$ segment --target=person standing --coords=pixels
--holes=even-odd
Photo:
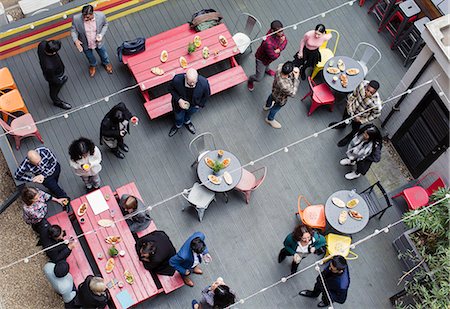
[[[324,249],[323,249],[326,245],[325,237],[316,232],[314,232],[308,227],[301,224],[296,227],[292,233],[288,234],[284,241],[284,248],[281,249],[278,256],[278,263],[280,263],[288,256],[293,256],[293,260],[291,266],[291,274],[295,273],[297,270],[301,260],[311,253],[315,253],[317,254],[324,253]]]
[[[99,174],[102,168],[101,164],[102,158],[101,153],[98,147],[90,140],[81,136],[80,138],[72,142],[72,143],[69,147],[70,162],[69,163],[72,168],[73,168],[76,175],[81,177],[86,187],[87,191],[91,191],[93,189],[99,189],[101,181]]]
[[[58,40],[50,40],[48,41],[44,40],[39,43],[37,51],[40,65],[44,76],[49,85],[49,89],[50,97],[54,105],[61,108],[68,110],[72,107],[69,103],[65,102],[58,97],[59,93],[64,84],[67,82],[68,78],[65,74],[65,67],[58,53],[61,47],[61,42]]]
[[[169,131],[169,136],[171,137],[176,134],[183,124],[184,124],[190,133],[195,134],[196,132],[195,128],[191,120],[192,115],[205,106],[206,102],[210,95],[210,86],[208,81],[204,76],[199,76],[197,71],[191,68],[187,70],[185,74],[179,74],[174,76],[169,86],[169,91],[172,96],[172,106],[175,117],[175,123]]]
[[[306,80],[306,69],[310,67],[314,68],[316,64],[321,61],[321,55],[319,49],[321,45],[332,38],[332,34],[326,34],[326,27],[322,24],[318,24],[315,28],[315,30],[312,30],[305,33],[303,38],[300,43],[300,47],[298,53],[294,57],[294,65],[300,68],[300,73],[302,80]]]
[[[172,256],[169,261],[169,264],[179,272],[183,279],[185,284],[191,287],[194,287],[194,282],[189,277],[192,272],[200,275],[204,273],[199,266],[203,259],[207,264],[212,260],[207,247],[204,241],[205,237],[204,233],[198,232],[194,232],[186,241],[176,255]]]
[[[258,82],[262,80],[265,73],[271,76],[275,76],[275,72],[269,68],[270,63],[278,59],[281,53],[285,48],[287,44],[287,39],[282,31],[283,25],[279,20],[274,20],[271,24],[270,28],[266,35],[266,39],[262,42],[260,46],[257,50],[255,54],[256,62],[256,73],[250,76],[248,80],[248,87],[249,91],[254,91],[254,82]]]
[[[84,52],[89,62],[89,73],[90,77],[94,76],[96,72],[97,60],[93,52],[95,49],[98,54],[105,69],[109,74],[113,74],[113,68],[106,50],[104,37],[108,29],[108,22],[104,13],[95,11],[92,5],[87,5],[82,8],[81,14],[77,14],[73,16],[71,31],[71,36],[79,52]]]
[[[345,179],[352,180],[358,178],[362,175],[365,175],[373,162],[379,162],[381,159],[382,136],[378,128],[373,123],[362,127],[354,136],[349,145],[346,153],[346,157],[340,160],[340,165],[347,166],[356,166],[356,170],[350,172],[345,175]]]
[[[223,278],[219,277],[213,283],[202,290],[202,296],[200,302],[194,299],[192,302],[192,309],[219,309],[226,308],[231,305],[235,303],[236,297],[234,293],[224,282]]]
[[[129,147],[124,143],[124,138],[130,131],[130,121],[133,116],[123,102],[121,102],[116,105],[106,114],[101,123],[100,132],[100,146],[104,142],[113,153],[117,157],[121,159],[125,159],[125,155],[120,150],[127,152],[129,151]]]
[[[54,194],[57,198],[68,197],[67,193],[60,187],[58,183],[61,170],[60,164],[58,163],[54,154],[47,147],[39,147],[34,150],[28,151],[27,156],[21,163],[16,171],[14,176],[17,180],[22,181],[38,183],[42,184]]]
[[[326,264],[322,272],[325,285],[331,299],[331,302],[336,302],[340,304],[345,303],[350,283],[350,277],[347,262],[344,257],[340,255],[333,256],[332,260]],[[322,294],[322,301],[318,303],[317,307],[326,307],[330,305],[327,295],[320,276],[317,276],[315,285],[313,290],[303,290],[299,292],[300,296],[315,298]]]
[[[287,62],[279,65],[276,73],[274,81],[272,87],[272,92],[267,99],[265,104],[263,108],[266,111],[270,111],[265,121],[275,129],[279,129],[283,126],[279,122],[274,119],[275,116],[282,107],[287,103],[287,99],[289,96],[293,97],[296,93],[300,82],[299,79],[299,68],[294,68],[292,60]]]
[[[339,141],[337,145],[342,148],[347,145],[360,128],[362,124],[366,124],[380,117],[382,108],[382,103],[378,91],[380,84],[375,80],[368,81],[364,79],[356,88],[353,92],[348,95],[347,100],[347,104],[343,114],[342,121],[350,117],[352,117],[362,112],[362,114],[351,119],[352,130],[349,134]],[[336,129],[341,129],[346,127],[345,122],[333,128]],[[333,126],[339,122],[333,122],[328,125]]]
[[[60,261],[56,263],[49,262],[44,265],[43,271],[47,279],[57,294],[61,295],[63,300],[65,304],[65,308],[73,308],[77,307],[75,303],[77,299],[76,297],[77,293],[74,284],[73,278],[69,271],[70,268],[68,263],[65,261]]]

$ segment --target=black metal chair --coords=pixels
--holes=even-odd
[[[379,219],[382,217],[387,209],[392,206],[392,204],[385,190],[379,181],[378,181],[372,185],[360,193],[358,193],[362,196],[369,208],[369,219],[380,214]],[[384,197],[386,203],[382,203],[374,190],[375,186],[379,189]]]

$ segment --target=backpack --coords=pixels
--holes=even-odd
[[[198,32],[202,31],[217,25],[221,23],[222,18],[221,14],[216,11],[213,9],[203,9],[193,14],[190,22],[189,23],[191,28],[195,29]]]
[[[117,48],[117,54],[120,62],[124,62],[122,60],[122,55],[133,55],[138,54],[144,51],[145,51],[145,38],[141,37],[140,37],[133,40],[123,42],[122,45]]]

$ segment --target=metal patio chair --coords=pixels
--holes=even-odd
[[[251,43],[254,39],[258,37],[262,29],[262,26],[259,20],[254,16],[250,14],[246,13],[242,13],[237,22],[233,31],[235,31],[240,19],[247,17],[243,32],[238,32],[233,35],[233,39],[235,42],[241,54],[244,54],[246,50],[250,47],[250,51],[252,51]],[[258,29],[256,33],[252,36],[255,28],[255,24]]]
[[[365,76],[374,68],[381,59],[382,56],[380,51],[374,46],[371,44],[364,42],[360,42],[357,46],[353,54],[352,58],[356,60],[355,56],[358,52],[359,49],[365,46],[365,47],[364,51],[360,60],[357,60],[359,64],[363,67],[364,75]],[[369,67],[369,63],[373,57],[376,57],[376,60]]]

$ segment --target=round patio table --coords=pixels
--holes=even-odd
[[[335,56],[327,61],[323,69],[323,74],[325,82],[334,90],[338,92],[344,93],[348,93],[354,91],[359,84],[364,80],[364,72],[362,67],[357,61],[352,58],[345,56]],[[359,73],[355,75],[351,76],[347,74],[348,80],[348,84],[346,88],[342,87],[339,77],[342,72],[338,74],[332,74],[327,72],[327,69],[329,66],[330,61],[333,61],[333,67],[337,67],[337,63],[340,58],[344,62],[346,69],[355,68],[359,69]],[[333,82],[333,77],[338,76],[338,80],[335,82]]]
[[[348,190],[341,190],[332,194],[327,200],[325,206],[325,215],[328,222],[334,229],[342,233],[347,234],[353,234],[358,232],[362,230],[367,224],[369,220],[369,210],[367,205],[364,199],[358,194],[355,192],[351,197],[352,191]],[[354,220],[349,214],[346,221],[344,224],[340,224],[338,220],[340,213],[344,210],[348,211],[349,209],[347,207],[341,208],[335,205],[332,201],[332,197],[336,197],[340,199],[345,203],[349,201],[354,198],[358,199],[359,203],[352,210],[358,211],[363,217],[362,220]]]
[[[201,183],[203,183],[206,188],[214,192],[224,193],[233,189],[238,184],[240,180],[242,175],[242,171],[241,164],[237,157],[228,151],[224,151],[222,158],[218,158],[218,150],[212,150],[203,155],[198,163],[197,167],[197,171],[198,177]],[[208,157],[213,160],[223,161],[225,158],[229,158],[231,160],[228,167],[221,170],[217,175],[218,177],[222,176],[225,171],[229,172],[232,177],[232,182],[229,186],[222,177],[221,183],[217,185],[212,183],[208,180],[208,176],[213,174],[213,170],[206,165],[205,158]]]

